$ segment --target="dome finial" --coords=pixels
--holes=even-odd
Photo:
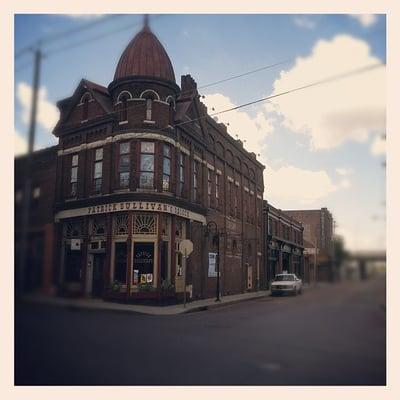
[[[148,14],[144,14],[144,24],[143,28],[144,30],[148,30],[149,28],[149,18]]]

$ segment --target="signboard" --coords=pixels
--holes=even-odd
[[[179,244],[179,252],[183,254],[186,258],[187,257],[193,252],[193,243],[192,241],[188,239],[183,239]]]
[[[71,239],[71,250],[81,250],[81,240],[79,239]]]
[[[210,251],[209,256],[209,262],[208,277],[217,277],[216,265],[217,253],[211,253]]]
[[[92,215],[106,213],[126,211],[143,211],[168,213],[200,222],[205,224],[206,221],[205,216],[193,212],[186,209],[169,204],[158,202],[132,201],[122,202],[111,203],[75,209],[65,210],[57,212],[55,216],[56,223],[61,219],[87,215]]]

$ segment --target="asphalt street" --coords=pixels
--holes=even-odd
[[[172,316],[155,316],[116,312],[77,310],[34,304],[25,304],[16,306],[15,325],[15,385],[386,385],[386,324],[385,277],[364,282],[334,284],[307,291],[296,297],[267,297],[210,310]]]

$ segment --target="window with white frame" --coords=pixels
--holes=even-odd
[[[78,171],[78,166],[79,158],[78,154],[76,154],[72,156],[71,163],[71,168],[70,187],[70,195],[74,197],[75,196],[77,195],[77,191]]]
[[[95,193],[100,193],[102,189],[102,180],[103,158],[103,148],[97,148],[99,149],[95,149],[95,155],[94,166],[93,175],[94,183],[94,189]]]
[[[207,199],[208,207],[211,207],[211,203],[212,187],[212,171],[209,169],[207,169],[208,173],[207,174],[207,182],[208,180],[207,187]]]
[[[154,149],[155,147],[154,142],[141,142],[140,165],[140,176],[139,183],[141,188],[154,188]]]
[[[130,177],[130,154],[131,150],[130,146],[130,142],[123,142],[119,144],[119,159],[118,161],[119,187],[124,188],[129,187]]]
[[[199,200],[198,195],[198,180],[199,166],[199,162],[195,160],[193,162],[193,201],[197,201]]]
[[[170,191],[171,179],[171,149],[170,145],[164,143],[163,148],[163,175],[162,186],[164,191]]]
[[[185,154],[181,152],[179,155],[179,195],[182,197],[184,193],[185,178],[184,174],[185,162]]]

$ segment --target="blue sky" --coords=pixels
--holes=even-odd
[[[385,172],[381,165],[385,157],[384,142],[380,138],[385,132],[384,67],[359,75],[282,97],[272,103],[263,103],[219,116],[219,121],[229,123],[228,131],[246,141],[245,147],[260,154],[259,159],[267,165],[265,176],[265,197],[279,208],[286,209],[329,207],[338,223],[338,233],[343,234],[349,248],[382,248],[385,244],[384,202]],[[291,60],[283,65],[201,90],[205,96],[204,103],[218,111],[263,97],[368,65],[386,63],[385,15],[265,15],[182,15],[150,16],[150,26],[165,47],[173,64],[178,85],[182,74],[190,73],[200,86],[241,73],[285,60]],[[42,15],[15,15],[15,46],[16,52],[38,39],[99,20],[103,21],[91,28],[44,45],[46,56],[43,62],[37,142],[37,147],[43,147],[56,143],[50,132],[57,115],[54,105],[56,101],[71,95],[82,77],[106,86],[111,82],[120,55],[131,38],[141,27],[142,15],[124,15],[109,20],[96,16]],[[15,104],[16,152],[21,152],[26,136],[30,89],[32,80],[31,55],[26,54],[16,59],[15,90]],[[100,37],[83,45],[61,51],[62,47],[82,42],[92,37]],[[108,36],[100,36],[125,26],[129,28]]]

